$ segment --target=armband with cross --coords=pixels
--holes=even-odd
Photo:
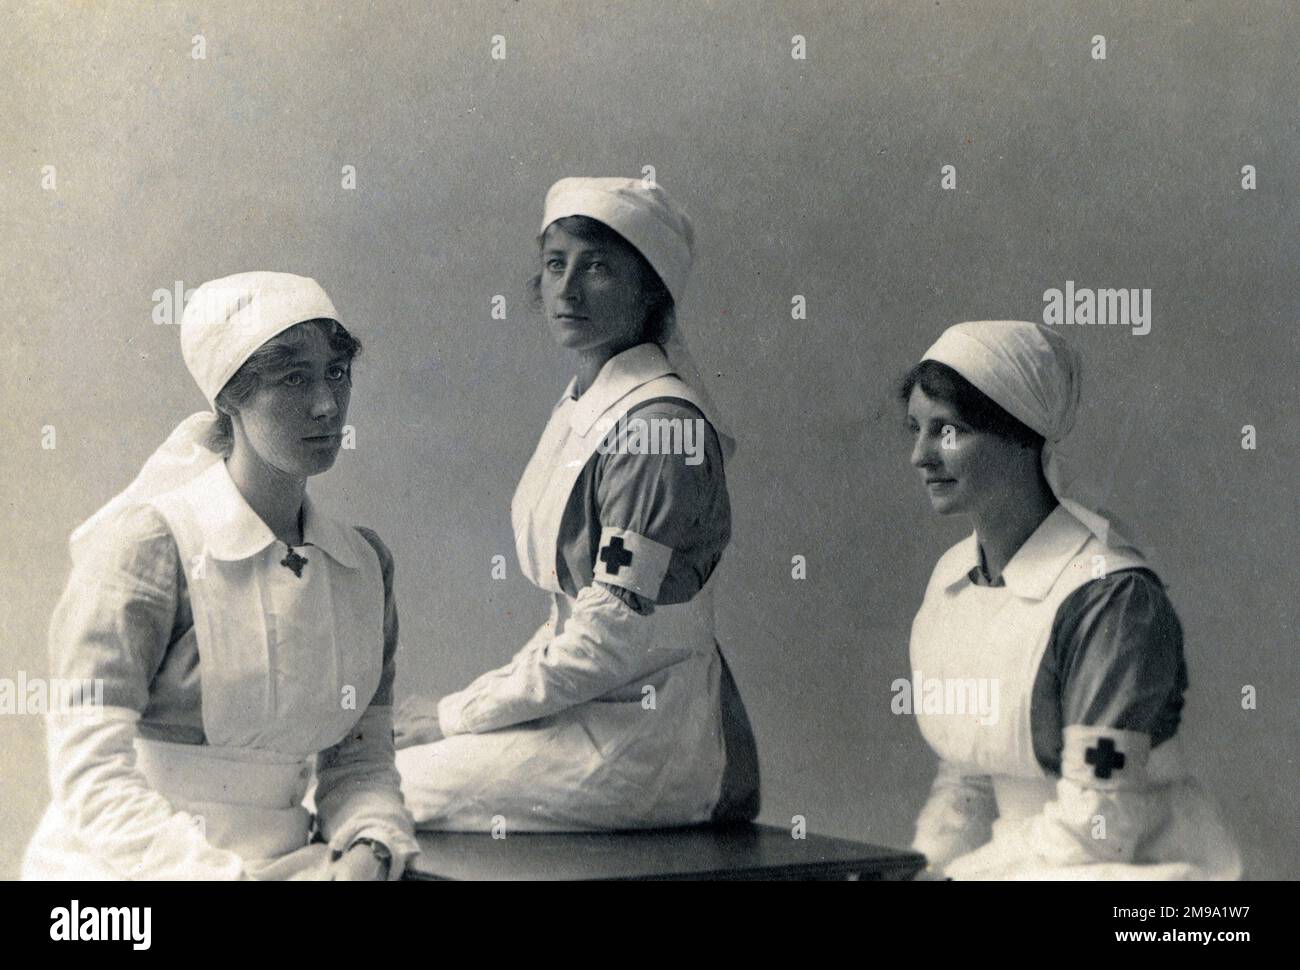
[[[1063,777],[1085,788],[1113,791],[1143,789],[1148,786],[1147,762],[1150,754],[1150,736],[1144,733],[1108,727],[1071,725],[1064,728],[1061,773]]]
[[[593,579],[606,584],[626,589],[652,601],[657,600],[662,582],[667,572],[672,553],[671,548],[632,531],[606,526],[602,530],[599,548],[593,568]]]

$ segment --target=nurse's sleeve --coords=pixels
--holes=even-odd
[[[384,843],[393,855],[388,875],[391,881],[400,878],[408,859],[419,852],[411,817],[405,806],[394,761],[392,698],[398,641],[398,618],[393,586],[394,562],[391,553],[375,533],[367,529],[358,529],[380,558],[384,590],[384,645],[382,678],[364,713],[342,741],[318,755],[316,801],[322,834],[336,853],[344,852],[361,837]]]
[[[1146,570],[1124,570],[1085,585],[1060,606],[1043,672],[1055,676],[1060,706],[1059,774],[1056,796],[1032,822],[1029,839],[1037,854],[1053,865],[1069,865],[1096,862],[1130,863],[1142,839],[1161,824],[1166,807],[1158,786],[1149,779],[1146,764],[1152,748],[1174,736],[1187,683],[1181,626],[1159,579]]]
[[[149,686],[162,663],[174,629],[181,578],[178,550],[163,518],[150,507],[129,508],[103,523],[75,564],[51,620],[49,646],[52,677],[64,681],[103,683],[103,707],[83,707],[47,716],[51,789],[70,833],[124,879],[238,879],[244,875],[241,858],[206,842],[198,817],[174,810],[137,767],[134,743],[137,722],[149,699]]]
[[[912,847],[926,856],[929,872],[938,874],[953,859],[971,852],[990,840],[992,823],[998,814],[991,779],[988,775],[973,774],[950,762],[941,760],[928,798],[918,817]]]
[[[694,596],[709,578],[729,538],[729,516],[721,454],[715,432],[708,426],[698,462],[690,463],[688,455],[659,455],[613,452],[599,456],[595,486],[598,521],[592,525],[593,579],[577,593],[572,613],[558,637],[545,624],[508,665],[482,675],[462,691],[443,698],[438,707],[440,728],[446,735],[486,732],[550,715],[598,697],[681,660],[687,649],[654,647],[655,604],[685,602]],[[697,410],[674,402],[645,406],[637,416],[700,417]]]

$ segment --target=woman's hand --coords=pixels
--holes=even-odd
[[[326,881],[383,881],[387,879],[384,865],[367,844],[357,844],[328,865],[324,877]]]
[[[437,701],[427,697],[413,696],[408,698],[399,705],[394,720],[394,730],[395,746],[399,749],[441,740],[444,736],[439,723],[437,711]]]

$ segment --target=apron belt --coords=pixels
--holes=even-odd
[[[136,738],[137,764],[152,786],[176,808],[196,817],[211,845],[236,852],[247,859],[268,859],[282,856],[308,844],[311,815],[302,804],[311,777],[310,764],[304,758],[261,750],[180,744]]]

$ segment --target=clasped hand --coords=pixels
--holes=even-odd
[[[354,846],[329,863],[321,877],[326,881],[379,881],[386,880],[388,875],[383,864],[376,856],[368,845],[360,844]]]

